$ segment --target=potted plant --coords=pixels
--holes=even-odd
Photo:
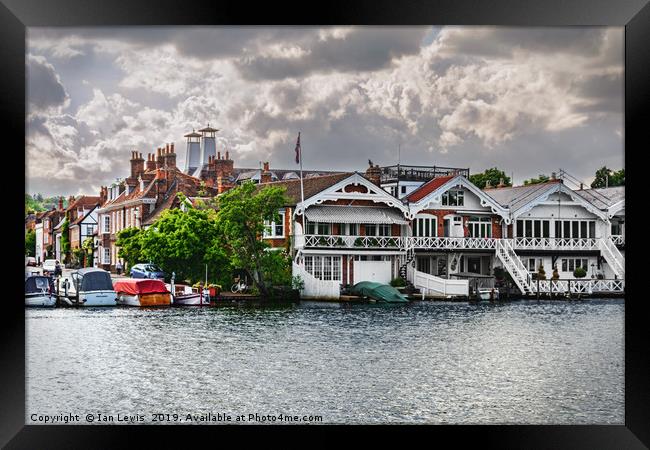
[[[537,274],[537,279],[542,280],[546,280],[546,276],[543,264],[540,263]]]
[[[214,298],[215,297],[219,294],[222,288],[222,286],[217,284],[210,284],[208,285],[209,293],[210,297]]]
[[[554,280],[558,280],[560,278],[559,273],[556,265],[555,267],[554,265],[553,269],[552,278],[550,279]]]
[[[582,267],[578,267],[574,270],[573,274],[575,278],[583,278],[587,275],[587,271],[583,268]]]

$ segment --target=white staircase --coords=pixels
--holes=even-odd
[[[439,277],[415,270],[412,266],[407,268],[408,280],[413,284],[415,288],[419,289],[423,296],[428,295],[455,296],[462,296],[467,297],[469,294],[469,280],[459,280],[447,279]]]
[[[496,239],[496,253],[498,257],[512,277],[516,284],[523,294],[529,294],[533,293],[533,289],[528,270],[526,269],[518,255],[515,252],[510,239]]]
[[[599,244],[601,255],[605,257],[605,259],[612,270],[619,279],[624,279],[625,275],[625,263],[624,256],[620,252],[614,243],[611,237],[608,237],[599,239]]]

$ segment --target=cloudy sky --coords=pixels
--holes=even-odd
[[[218,129],[219,146],[234,155],[235,167],[259,167],[260,161],[270,161],[271,168],[295,168],[294,150],[297,133],[301,130],[305,169],[366,170],[368,159],[383,166],[397,163],[399,145],[403,164],[469,167],[472,173],[496,166],[513,175],[517,184],[527,178],[562,168],[589,183],[597,167],[623,168],[623,87],[624,28],[397,27],[107,27],[98,28],[29,28],[27,34],[27,192],[57,195],[95,194],[101,186],[128,175],[130,151],[136,150],[145,154],[174,141],[181,167],[185,159],[184,134],[209,123]]]

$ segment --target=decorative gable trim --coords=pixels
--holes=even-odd
[[[442,201],[442,195],[449,190],[456,187],[463,187],[477,196],[482,207],[490,208],[492,213],[501,216],[506,224],[510,224],[511,220],[508,209],[503,207],[488,195],[477,187],[470,181],[462,175],[457,175],[418,201],[410,204],[410,218],[413,219],[421,210],[432,209]]]
[[[563,193],[569,196],[573,201],[601,219],[607,221],[607,214],[588,201],[584,198],[565,186],[563,183],[557,183],[552,188],[548,189],[527,203],[512,212],[512,218],[513,220],[530,210],[541,203],[547,201],[550,196],[555,193]]]
[[[607,213],[608,218],[612,218],[613,217],[619,212],[625,208],[625,200],[621,200],[608,208]]]
[[[296,216],[303,215],[305,209],[312,205],[319,205],[326,201],[347,200],[360,200],[371,201],[375,203],[382,203],[388,206],[399,209],[403,214],[405,218],[410,219],[408,208],[398,199],[388,193],[380,187],[371,182],[357,172],[305,200],[304,204],[300,201],[296,206],[294,213]],[[362,186],[366,188],[366,192],[362,192],[350,191],[345,189],[348,185],[358,186]]]

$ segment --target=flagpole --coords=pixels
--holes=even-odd
[[[303,165],[302,150],[302,146],[300,140],[300,131],[298,138],[299,150],[300,173],[301,195],[301,199],[303,211],[302,210],[303,218],[303,238],[306,242],[307,221],[305,208],[304,201],[304,196],[303,173]]]

